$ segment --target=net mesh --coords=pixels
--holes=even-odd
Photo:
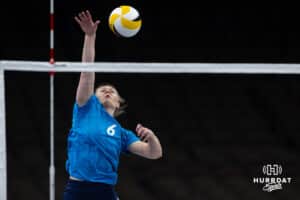
[[[133,102],[138,106],[141,100],[142,104],[139,108],[142,108],[147,115],[154,117],[151,119],[153,125],[159,125],[162,130],[174,127],[174,131],[186,128],[192,129],[188,133],[189,137],[182,138],[174,136],[168,144],[169,152],[173,149],[176,155],[171,153],[167,156],[174,161],[177,159],[185,160],[190,157],[196,160],[199,155],[203,162],[197,169],[191,167],[189,170],[195,174],[199,173],[198,179],[193,179],[195,185],[203,183],[200,179],[205,180],[216,186],[214,192],[203,192],[202,195],[207,194],[207,198],[213,198],[209,195],[217,195],[218,183],[206,174],[212,173],[202,166],[207,165],[218,170],[217,164],[222,162],[223,156],[219,155],[225,152],[225,155],[231,155],[230,159],[243,159],[243,155],[249,155],[249,161],[243,160],[248,163],[253,162],[250,157],[256,158],[255,169],[260,170],[260,164],[268,159],[264,158],[258,159],[259,155],[252,145],[251,139],[258,144],[254,147],[269,155],[273,155],[272,159],[284,164],[283,168],[286,172],[288,168],[294,177],[299,175],[296,170],[300,163],[296,161],[296,156],[299,152],[290,148],[287,152],[279,148],[284,148],[276,141],[287,141],[287,144],[294,143],[297,141],[294,133],[299,129],[296,116],[297,106],[297,96],[295,91],[298,91],[298,77],[294,77],[287,81],[285,77],[299,74],[300,70],[300,65],[296,64],[257,64],[237,63],[233,64],[211,63],[88,63],[90,64],[77,63],[59,62],[54,65],[44,62],[18,61],[1,61],[0,64],[0,195],[0,199],[7,200],[7,162],[6,137],[7,133],[6,129],[5,102],[7,93],[5,89],[5,72],[32,72],[39,73],[38,78],[35,75],[25,74],[27,81],[34,80],[26,87],[38,89],[37,83],[47,87],[54,87],[56,86],[44,80],[50,75],[43,72],[58,72],[55,79],[58,82],[56,87],[64,87],[68,90],[74,91],[66,93],[62,90],[58,90],[56,93],[60,98],[68,96],[68,105],[64,101],[56,102],[57,110],[56,120],[61,121],[66,121],[66,116],[59,112],[64,112],[71,113],[71,106],[78,79],[78,74],[73,77],[72,72],[89,71],[99,72],[104,80],[118,80],[119,86],[128,79],[133,79],[139,75],[135,82],[129,83],[128,88],[137,88],[136,83],[142,83],[150,95],[146,96],[140,96],[136,102],[133,97],[129,102]],[[188,119],[178,118],[174,122],[175,126],[168,121],[175,120],[171,117],[177,115],[163,116],[172,120],[168,120],[163,124],[160,119],[156,118],[157,114],[153,108],[146,108],[147,103],[157,107],[164,109],[163,103],[152,97],[158,94],[163,98],[173,101],[174,108],[180,113],[186,113],[185,109],[180,107],[182,103],[195,106],[194,101],[202,108],[201,112],[196,108],[191,111],[191,115],[185,117]],[[225,124],[226,120],[222,123],[221,128],[215,126],[215,120],[220,121],[229,118],[235,121],[240,118],[232,118],[242,111],[248,114],[240,123],[249,126],[248,143],[243,147],[238,147],[241,155],[234,154],[234,147],[222,149],[223,145],[232,137],[236,142],[245,140],[239,135],[243,130],[237,126],[231,130],[233,135],[226,135],[226,130],[230,121]],[[173,191],[181,187],[182,181],[171,176],[172,169],[168,169],[171,171],[165,172],[168,176],[162,176],[159,189],[154,185],[148,185],[150,189],[157,191],[167,199],[173,196],[166,193],[174,185]],[[205,84],[211,85],[214,82],[195,74],[231,74],[230,80],[226,83],[229,88],[225,89],[226,81],[223,87],[219,86],[206,88]],[[239,181],[247,187],[249,183],[244,182],[247,177],[243,177],[243,173],[247,173],[250,167],[245,165],[241,162],[238,167],[243,166],[243,169],[232,166],[225,169],[237,180],[231,179],[232,184]],[[272,135],[266,128],[265,121],[268,120],[275,124],[277,123],[271,115],[290,116],[287,120],[279,117],[281,126],[277,127],[278,135]],[[253,76],[264,74],[269,74],[269,78],[259,79],[253,82],[249,78],[241,79],[235,85],[234,78],[244,74],[249,74]],[[198,126],[212,134],[201,136],[201,139],[196,139],[192,134]],[[34,148],[30,149],[30,141],[20,134],[28,143],[28,156],[39,158],[39,154]],[[49,123],[45,122],[38,122],[42,128],[37,128],[45,135],[49,134]],[[178,152],[174,149],[182,147],[185,143],[193,142],[197,140],[197,145],[191,143],[188,153],[182,151]],[[48,114],[46,111],[50,107],[51,101],[48,97],[39,101],[45,101],[49,105],[44,105],[43,109],[39,108],[34,109],[41,109],[35,112],[42,112]],[[217,93],[218,99],[224,98],[228,105],[228,109],[220,106],[221,103],[211,97]],[[202,95],[196,94],[188,89],[192,84],[202,89]],[[133,188],[141,187],[134,182],[127,182],[125,184],[132,184],[132,194],[140,193],[141,196],[146,195],[139,191],[133,191]],[[141,182],[152,179],[151,174],[155,174],[155,167],[148,175],[144,176],[138,172],[135,172],[145,179]],[[167,94],[156,90],[151,90],[152,83],[159,83],[159,89],[165,91],[171,91]],[[64,152],[63,146],[65,145],[65,138],[61,137],[63,143],[54,145],[59,148],[59,152]],[[244,90],[238,87],[240,83],[247,88],[250,98],[244,96]],[[255,95],[266,101],[264,105],[260,105],[255,99]],[[212,144],[219,144],[213,149],[202,141],[213,141]],[[246,123],[256,120],[257,127],[261,127],[261,129],[253,127]],[[131,113],[131,117],[137,121],[140,119],[136,116],[139,111],[137,107],[135,114]],[[130,172],[123,168],[124,176],[128,176],[128,180],[132,180],[130,176]],[[250,199],[252,192],[256,194],[260,190],[249,190],[249,198],[245,196],[244,199]],[[48,95],[45,91],[38,91],[40,98]],[[256,107],[262,115],[258,114],[249,107],[250,105]],[[177,195],[183,199],[186,199],[187,195],[183,192]],[[175,96],[179,92],[184,93],[185,99]],[[71,81],[73,86],[66,86],[64,79]],[[64,164],[64,160],[60,160],[57,163],[61,169]],[[166,142],[171,138],[161,135],[162,140]],[[125,96],[135,96],[135,92],[127,92]],[[214,102],[219,110],[214,110],[210,107]],[[47,140],[41,139],[43,146],[47,146]],[[290,189],[290,198],[297,190]],[[284,108],[280,107],[285,100],[286,105],[291,105]],[[287,136],[282,140],[283,136],[279,134],[284,131]],[[201,116],[203,110],[207,109],[206,116]],[[149,163],[141,161],[140,166],[145,166]],[[57,128],[66,130],[67,124],[58,126],[66,126]],[[278,109],[272,109],[268,110],[268,104]],[[228,115],[219,115],[223,109]],[[273,79],[275,75],[280,75],[281,79]],[[257,133],[252,139],[249,134]],[[16,82],[17,85],[23,84],[23,81]],[[64,176],[61,172],[58,173],[60,178]],[[186,79],[191,79],[188,83],[183,82]],[[260,117],[266,117],[266,119],[259,121]],[[265,91],[262,83],[267,84]],[[218,114],[216,118],[213,117],[214,112]],[[200,188],[204,189],[206,185],[200,185]],[[153,194],[152,199],[159,198]],[[202,143],[203,147],[199,147],[198,143]],[[130,164],[129,169],[136,166]],[[37,166],[31,166],[33,171]],[[143,200],[151,197],[144,196]],[[34,102],[27,102],[27,104],[34,104]],[[194,138],[194,141],[189,140],[188,138]],[[249,89],[250,84],[254,89]],[[240,178],[235,174],[240,173]],[[267,108],[261,108],[261,106],[267,106]],[[62,191],[58,191],[60,197]],[[186,171],[187,177],[190,172]],[[219,132],[225,133],[221,136]],[[197,186],[192,185],[190,189]],[[26,119],[25,114],[22,120]],[[44,169],[45,166],[38,166]],[[247,84],[247,79],[251,83]],[[174,87],[169,87],[169,85],[174,85]],[[15,89],[10,86],[10,90]],[[258,146],[260,142],[263,146]],[[45,158],[50,160],[50,156]],[[289,163],[293,163],[293,168]],[[54,173],[50,178],[54,178]],[[214,179],[218,176],[214,174]],[[203,81],[198,82],[199,78]],[[251,99],[252,104],[248,103]],[[284,122],[287,126],[283,127]],[[121,118],[125,123],[127,121]],[[176,146],[171,146],[175,144],[179,144]],[[296,187],[296,184],[290,187]],[[27,187],[26,190],[32,190]],[[172,112],[171,108],[168,112]],[[36,111],[28,111],[33,113]],[[235,131],[237,134],[233,136]],[[269,151],[266,146],[271,149]],[[210,157],[204,155],[212,155]],[[261,174],[253,174],[258,176]],[[203,171],[201,173],[200,167]],[[232,172],[233,169],[237,171]],[[165,188],[165,190],[160,189]]]

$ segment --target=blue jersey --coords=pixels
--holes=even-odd
[[[68,138],[68,159],[66,163],[66,169],[70,176],[87,181],[105,183],[115,185],[117,181],[117,171],[120,153],[127,151],[128,146],[139,139],[134,133],[121,127],[121,125],[111,116],[107,113],[103,106],[95,95],[92,95],[85,105],[80,107],[75,102],[73,113],[72,128],[70,131]]]

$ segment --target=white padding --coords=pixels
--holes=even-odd
[[[6,165],[7,167],[6,160],[6,140],[5,113],[5,106],[4,77],[4,70],[0,68],[0,200],[6,200],[7,198],[7,170]]]

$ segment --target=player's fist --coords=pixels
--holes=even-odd
[[[137,136],[142,140],[140,141],[147,142],[148,140],[152,140],[150,139],[155,136],[152,130],[149,129],[145,127],[140,124],[137,124],[136,129]]]

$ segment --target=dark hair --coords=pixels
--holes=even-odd
[[[120,96],[119,92],[118,94],[120,98],[120,107],[117,109],[115,111],[113,115],[115,116],[113,117],[117,117],[124,113],[125,113],[125,109],[127,106],[126,102],[124,98]],[[106,86],[110,86],[115,89],[117,90],[115,86],[113,84],[106,82],[102,82],[104,83],[100,83],[95,89],[95,91],[101,87]]]

